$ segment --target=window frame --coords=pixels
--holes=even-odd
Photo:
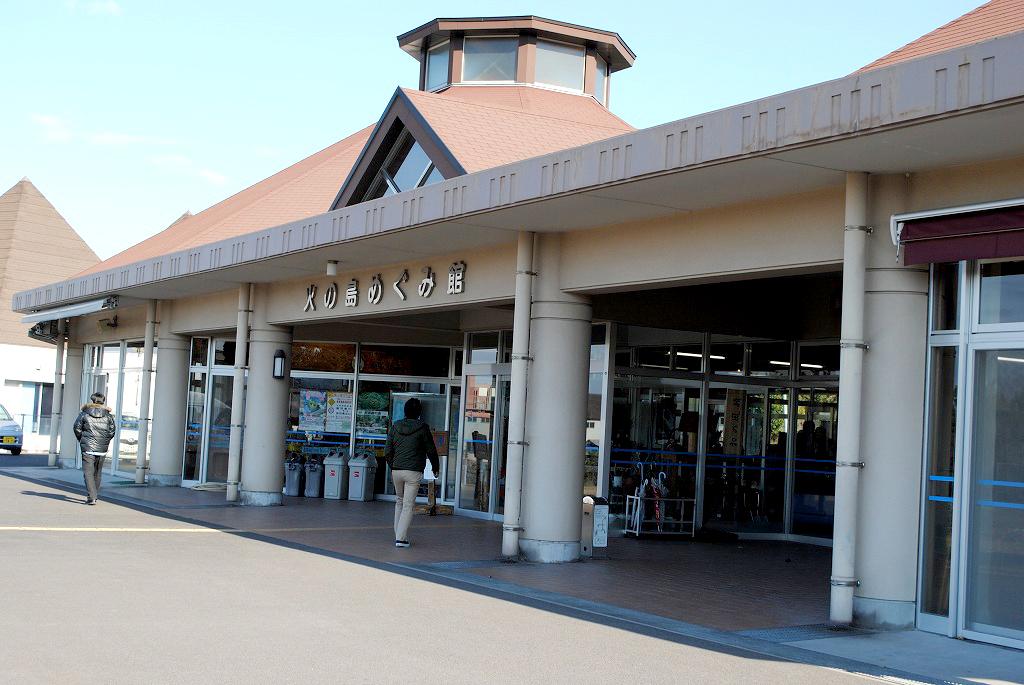
[[[488,85],[513,84],[517,83],[518,57],[518,48],[519,34],[499,34],[497,35],[473,36],[467,36],[463,39],[461,72],[459,76],[460,83],[479,85]],[[475,41],[479,41],[496,40],[497,39],[511,40],[516,43],[513,52],[512,50],[513,58],[512,79],[492,80],[471,80],[466,78],[467,56],[466,44]]]
[[[445,88],[451,85],[450,72],[452,49],[451,41],[448,38],[436,44],[428,46],[424,52],[424,73],[423,90],[427,92],[436,92]],[[445,68],[442,82],[438,85],[430,86],[430,54],[444,47],[447,56],[445,62]]]
[[[538,85],[555,90],[577,94],[581,94],[585,92],[586,82],[587,58],[587,50],[585,46],[563,41],[559,41],[545,38],[538,38],[536,42],[535,69],[535,75],[534,82]],[[581,57],[580,64],[581,68],[580,73],[580,89],[572,88],[561,84],[551,83],[540,79],[538,69],[540,62],[541,43],[547,43],[553,45],[570,47],[579,50]]]

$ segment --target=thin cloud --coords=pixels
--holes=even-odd
[[[221,186],[228,180],[225,175],[207,168],[197,168],[192,159],[183,154],[168,154],[152,156],[148,159],[154,166],[201,178],[212,185]]]
[[[144,135],[130,134],[106,131],[93,134],[89,136],[89,141],[94,144],[101,145],[129,145],[138,144],[161,145],[171,145],[176,143],[173,140],[159,137]]]
[[[198,175],[215,185],[223,185],[227,180],[225,176],[217,172],[207,169],[199,169]]]
[[[50,142],[67,142],[73,139],[73,135],[69,127],[60,117],[53,115],[37,114],[33,114],[31,118],[41,129],[44,139]]]

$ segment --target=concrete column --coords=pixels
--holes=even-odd
[[[287,425],[292,329],[267,323],[267,286],[262,284],[253,287],[248,381],[246,393],[244,437],[242,447],[240,502],[245,505],[265,506],[283,504],[282,492],[284,476],[283,465]],[[285,354],[285,377],[280,380],[273,377],[274,358],[279,350]]]
[[[588,298],[564,293],[560,286],[560,234],[537,236],[534,265],[537,272],[534,284],[530,334],[529,392],[526,415],[526,449],[523,478],[520,548],[527,560],[543,562],[564,562],[578,559],[580,551],[581,508],[589,363],[589,348],[592,310]]]
[[[180,486],[183,458],[189,365],[190,341],[189,337],[161,332],[158,340],[159,350],[154,397],[152,432],[149,447],[150,455],[149,482],[150,486]]]
[[[236,330],[235,359],[232,393],[231,422],[229,441],[229,454],[226,496],[227,501],[233,502],[238,500],[244,416],[245,392],[245,382],[247,366],[248,336],[248,321],[250,306],[251,285],[246,283],[239,286],[239,294]]]
[[[60,433],[60,442],[59,465],[63,468],[77,468],[78,442],[74,434],[73,427],[81,408],[81,394],[84,363],[84,346],[69,343],[66,350],[66,358],[64,374],[64,388],[62,398],[62,420],[59,427]]]
[[[535,234],[523,230],[518,237],[513,337],[511,359],[510,395],[508,419],[506,454],[504,516],[502,544],[502,556],[516,558],[519,554],[520,511],[523,467],[525,450],[525,438],[530,339],[533,268],[533,259],[535,244]]]
[[[58,336],[55,353],[55,367],[54,384],[51,402],[51,419],[48,461],[48,466],[53,467],[58,466],[58,444],[61,422],[63,386],[65,339],[68,322],[64,319],[60,319],[58,327]]]
[[[853,595],[857,584],[855,560],[858,532],[858,500],[860,470],[863,466],[861,451],[862,369],[867,346],[864,336],[864,300],[867,239],[872,229],[868,226],[869,188],[867,173],[846,173],[844,222],[843,283],[841,324],[840,376],[836,473],[835,480],[833,545],[830,602],[830,622],[847,626],[853,619]]]
[[[146,480],[149,438],[151,384],[153,373],[153,355],[157,322],[157,300],[150,300],[147,304],[147,314],[145,327],[142,378],[140,391],[141,403],[139,414],[138,444],[135,480],[136,484],[144,484]]]
[[[853,599],[854,624],[880,628],[910,628],[914,625],[918,565],[919,521],[927,346],[927,304],[928,276],[926,267],[903,268],[895,261],[894,249],[887,233],[888,211],[902,204],[898,195],[888,202],[873,203],[888,210],[873,213],[872,224],[883,227],[870,235],[865,290],[865,337],[870,346],[864,360],[861,436],[862,469],[857,522],[856,576],[860,582]],[[907,184],[901,176],[873,180],[872,196],[884,197],[888,191],[903,193]]]

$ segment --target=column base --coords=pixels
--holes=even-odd
[[[77,458],[59,458],[57,464],[57,468],[68,469],[77,469]]]
[[[283,504],[283,496],[281,492],[262,492],[241,490],[239,497],[239,503],[244,506],[277,506]]]
[[[579,561],[580,555],[580,542],[565,542],[538,540],[520,538],[519,543],[520,549],[523,555],[528,561],[542,563],[562,563]]]
[[[853,605],[853,622],[855,626],[883,630],[902,630],[914,628],[916,620],[916,607],[915,602],[909,601],[876,599],[854,596]]]
[[[171,487],[180,486],[182,481],[180,474],[176,475],[170,475],[150,473],[147,481],[150,486],[167,487]]]

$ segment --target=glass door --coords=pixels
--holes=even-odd
[[[784,531],[788,421],[788,392],[784,389],[761,387],[730,387],[710,387],[707,411],[707,445],[704,475],[704,526],[732,532],[753,533],[780,533]]]
[[[211,381],[208,413],[209,421],[206,452],[205,482],[226,482],[227,478],[233,389],[233,375],[215,371]]]
[[[502,513],[504,501],[504,473],[505,461],[504,438],[507,428],[509,385],[507,376],[487,375],[468,375],[465,379],[465,398],[461,436],[461,461],[458,490],[458,507],[467,512],[477,512],[495,517]]]
[[[970,422],[972,433],[968,468],[965,572],[961,574],[961,624],[964,634],[981,633],[986,639],[1020,647],[1024,641],[1024,490],[1024,349],[978,349],[974,362],[974,398]]]
[[[227,476],[231,419],[233,376],[226,371],[208,371],[193,368],[189,376],[186,412],[185,439],[182,478],[182,486],[189,486],[206,482],[226,482]]]

